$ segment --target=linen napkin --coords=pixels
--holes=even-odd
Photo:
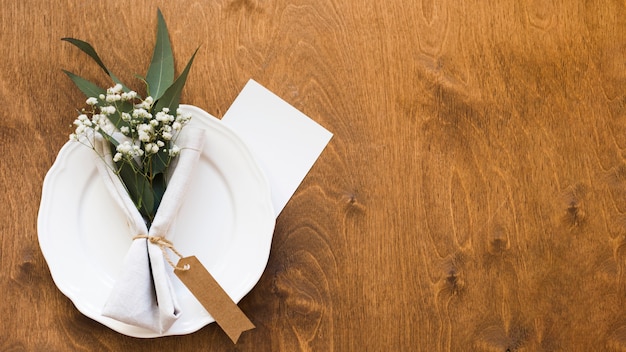
[[[147,238],[136,238],[132,242],[124,260],[122,270],[103,309],[102,315],[131,325],[143,327],[159,333],[167,331],[180,315],[180,308],[167,272],[171,269],[166,261],[162,247],[150,242]],[[113,162],[108,142],[101,138],[95,142],[96,151],[104,157],[105,163],[97,162],[98,170],[110,193],[127,216],[128,223],[133,237],[137,235],[145,235],[164,238],[171,241],[168,231],[184,198],[189,179],[201,153],[205,135],[203,130],[186,127],[177,140],[177,144],[181,149],[175,165],[170,166],[173,170],[169,182],[149,231],[141,215],[128,195],[124,185],[113,171]]]

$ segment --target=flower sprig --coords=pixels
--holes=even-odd
[[[74,45],[90,56],[111,78],[114,85],[108,89],[104,89],[89,81],[68,71],[64,71],[76,85],[86,96],[86,107],[80,110],[74,122],[75,130],[70,136],[70,140],[77,141],[95,150],[95,137],[100,136],[110,144],[114,170],[124,185],[130,197],[150,227],[165,191],[167,182],[166,177],[168,168],[173,160],[180,152],[180,148],[175,144],[177,136],[190,119],[190,115],[181,113],[179,109],[179,99],[192,63],[195,56],[195,52],[178,78],[174,79],[174,62],[166,24],[160,11],[158,11],[157,37],[152,60],[145,77],[140,77],[146,86],[146,97],[142,98],[137,92],[128,88],[107,68],[89,43],[73,38],[61,39]]]

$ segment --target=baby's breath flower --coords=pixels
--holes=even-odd
[[[119,83],[114,86],[106,90],[111,94],[118,94],[122,92],[123,88],[123,86]]]
[[[90,97],[86,100],[86,104],[91,105],[89,106],[93,106],[97,104],[98,103],[98,99],[94,97]]]
[[[177,156],[180,152],[180,148],[176,145],[174,145],[170,148],[169,153],[169,154],[172,158],[173,157]]]
[[[151,142],[152,140],[152,136],[154,132],[154,130],[152,126],[148,124],[141,124],[137,126],[138,138],[140,141],[145,142]]]
[[[77,126],[75,132],[78,135],[80,135],[84,133],[86,129],[86,127],[82,124],[81,124]]]
[[[113,106],[103,106],[105,107],[101,107],[100,110],[102,114],[109,115],[113,114],[116,112],[116,108]]]
[[[154,103],[154,99],[150,96],[147,96],[142,102],[138,104],[140,108],[149,109],[151,108],[153,103]]]
[[[132,115],[132,117],[137,118],[145,118],[147,119],[152,117],[152,114],[151,114],[146,110],[144,108],[140,107],[133,110]]]
[[[132,147],[130,143],[131,142],[125,141],[117,145],[117,147],[116,150],[121,153],[126,154],[131,151]]]
[[[120,132],[124,134],[124,135],[128,135],[130,132],[130,128],[127,126],[123,126],[121,127],[120,128]]]
[[[160,122],[167,122],[175,120],[173,119],[175,118],[171,115],[167,114],[167,112],[165,111],[161,111],[156,114],[156,120]],[[168,109],[167,109],[168,111],[170,110]]]
[[[110,94],[105,97],[106,102],[114,102],[122,100],[122,99],[121,95],[117,94]]]
[[[134,99],[137,97],[137,93],[134,91],[128,91],[130,92],[125,92],[121,94],[121,97],[122,101],[129,101]]]
[[[142,156],[144,153],[144,151],[137,145],[133,145],[133,149],[134,153],[138,156]]]
[[[159,149],[159,146],[155,143],[146,143],[144,146],[145,152],[147,155],[154,154],[158,153]]]

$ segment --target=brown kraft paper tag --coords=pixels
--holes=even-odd
[[[195,256],[191,256],[180,259],[174,271],[175,274],[198,300],[235,344],[243,332],[255,328],[253,324],[233,301],[208,271]],[[179,268],[188,268],[187,270],[177,269]]]

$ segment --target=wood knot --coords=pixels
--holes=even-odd
[[[252,12],[262,12],[262,11],[257,2],[258,1],[248,0],[233,0],[227,7],[228,10],[233,11],[238,11],[242,9],[245,9],[245,11]]]
[[[526,347],[534,333],[531,329],[519,324],[519,321],[514,321],[507,327],[502,322],[498,322],[493,325],[483,327],[477,333],[478,341],[477,341],[480,347],[485,350],[502,351],[516,351]]]
[[[495,225],[492,229],[490,233],[488,245],[488,250],[490,254],[495,255],[500,255],[507,251],[510,247],[510,245],[507,234],[507,230],[503,226]]]
[[[365,211],[365,207],[362,202],[360,202],[358,197],[356,193],[354,192],[349,192],[351,193],[347,193],[341,198],[343,198],[343,202],[346,209],[346,211],[352,212],[361,213]]]
[[[458,263],[456,258],[452,258],[447,260],[443,264],[442,269],[444,274],[440,282],[440,292],[452,296],[458,295],[463,292],[465,287],[465,283],[462,272],[459,270]]]
[[[581,226],[585,219],[585,213],[581,206],[578,202],[572,201],[566,209],[565,213],[563,217],[563,222],[570,228],[578,227]]]
[[[463,283],[460,279],[457,273],[453,270],[448,273],[448,274],[446,278],[446,282],[452,293],[456,294],[460,291],[463,285]]]
[[[566,207],[561,217],[561,221],[563,225],[570,229],[579,228],[585,223],[586,213],[584,209],[584,198],[587,192],[585,187],[583,185],[579,185],[564,193],[564,202]]]
[[[29,261],[24,261],[26,262],[22,262],[19,266],[20,270],[23,274],[30,275],[34,270],[34,265],[33,263]]]

